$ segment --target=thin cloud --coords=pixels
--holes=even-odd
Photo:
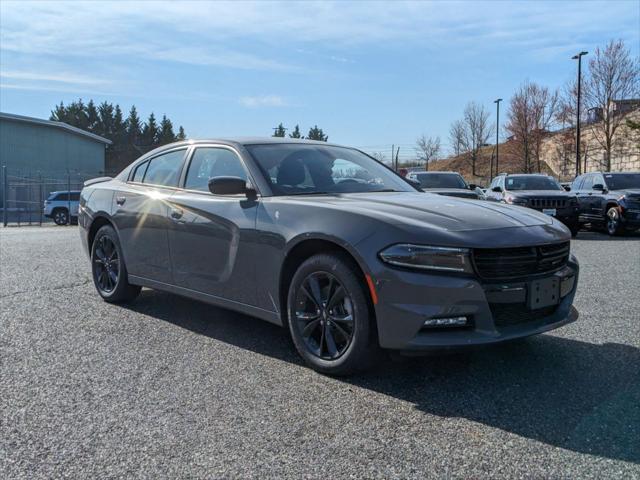
[[[0,71],[0,77],[2,78],[12,80],[24,80],[42,82],[52,82],[60,84],[81,85],[104,85],[109,83],[107,80],[73,73],[65,73],[53,74],[37,71]]]
[[[290,106],[283,97],[276,95],[263,95],[261,96],[244,96],[239,99],[239,103],[244,106],[248,108],[273,107],[281,107]]]

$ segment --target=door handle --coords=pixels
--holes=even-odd
[[[170,214],[171,218],[176,220],[180,219],[183,215],[183,210],[175,208],[171,208]]]
[[[126,201],[126,197],[124,196],[117,196],[116,199],[116,204],[122,206]]]

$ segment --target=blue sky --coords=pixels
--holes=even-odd
[[[507,100],[520,83],[527,79],[556,88],[575,76],[576,63],[569,58],[579,50],[591,51],[613,38],[622,38],[637,56],[640,49],[640,4],[639,0],[596,2],[527,1],[463,2],[444,1],[403,3],[397,2],[192,2],[13,2],[3,0],[0,4],[0,111],[46,118],[55,104],[81,98],[118,103],[126,109],[134,102],[142,116],[167,114],[176,124],[182,124],[191,138],[269,134],[280,121],[290,128],[299,123],[304,133],[316,123],[328,133],[331,141],[385,151],[394,143],[402,145],[402,154],[411,150],[418,134],[439,135],[446,146],[450,123],[461,116],[465,103],[473,99],[494,110],[493,100],[499,96]]]

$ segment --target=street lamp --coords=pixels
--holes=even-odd
[[[577,89],[577,102],[576,125],[576,176],[580,175],[580,141],[581,137],[580,128],[580,111],[581,89],[581,60],[582,56],[589,54],[587,51],[582,51],[572,57],[573,60],[578,60]]]
[[[496,105],[496,162],[495,160],[496,167],[496,175],[498,174],[499,170],[498,171],[499,165],[499,107],[500,103],[502,100],[502,98],[497,98],[494,102]]]

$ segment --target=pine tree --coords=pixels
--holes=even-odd
[[[328,139],[328,135],[325,135],[322,129],[315,125],[312,129],[311,127],[307,136],[307,139],[313,140],[324,141],[326,142]]]
[[[149,117],[147,122],[144,126],[142,133],[142,144],[146,146],[152,146],[156,144],[157,140],[158,131],[158,127],[156,121],[155,116],[152,111]]]
[[[100,104],[98,108],[99,119],[98,123],[97,134],[113,141],[114,133],[114,110],[113,105],[108,103],[105,101]]]
[[[126,121],[126,128],[127,140],[130,145],[135,145],[139,142],[141,134],[141,123],[135,105],[133,105],[130,110],[129,115]]]
[[[81,98],[78,101],[72,102],[67,106],[66,111],[66,118],[65,123],[84,130],[88,129],[87,113],[85,106]]]
[[[282,123],[280,123],[274,130],[274,135],[273,133],[272,137],[285,137],[285,132],[286,130]]]
[[[126,124],[123,118],[122,110],[118,104],[116,104],[114,116],[114,120],[113,133],[114,136],[113,140],[116,145],[121,146],[125,144],[126,140]]]
[[[164,114],[160,124],[160,129],[157,136],[157,143],[160,145],[164,145],[175,141],[176,139],[173,129],[172,122]]]
[[[97,128],[99,120],[99,117],[97,109],[93,100],[90,100],[86,106],[87,124],[87,129],[92,132],[95,132]]]
[[[54,110],[51,111],[50,120],[53,121],[65,122],[66,120],[66,107],[65,107],[63,102],[61,101],[59,105],[56,106]]]
[[[176,140],[180,140],[178,141],[184,140],[186,139],[186,135],[183,127],[181,125],[179,128],[179,131],[176,137]]]
[[[300,132],[299,125],[296,124],[296,125],[293,131],[289,136],[291,138],[293,138],[300,139],[305,137],[302,137]]]

